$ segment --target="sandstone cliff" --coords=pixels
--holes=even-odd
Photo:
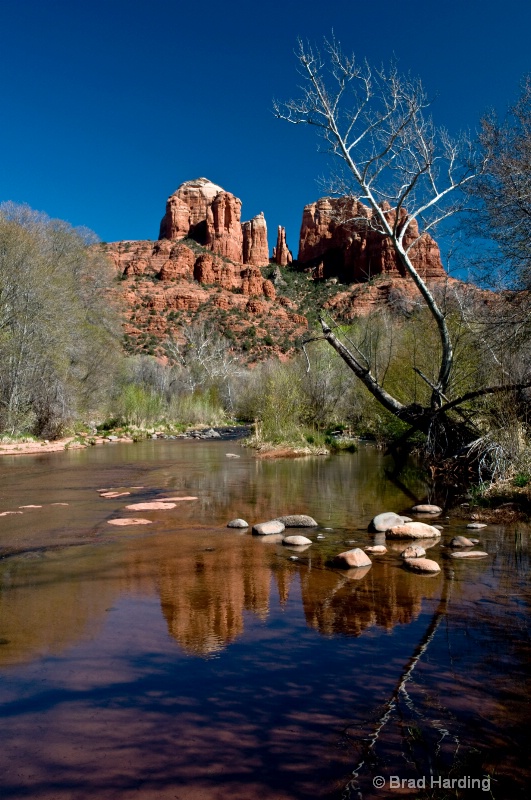
[[[181,328],[199,319],[209,319],[252,360],[291,351],[297,338],[306,333],[309,317],[313,319],[324,305],[339,319],[350,319],[387,306],[406,313],[422,302],[414,283],[402,274],[390,241],[370,228],[371,210],[351,198],[323,198],[305,207],[301,229],[298,264],[293,265],[284,228],[279,225],[273,263],[269,264],[266,220],[262,212],[247,222],[241,222],[241,200],[205,178],[185,182],[168,198],[158,241],[118,242],[102,246],[114,263],[126,309],[125,331],[128,350],[163,355],[165,339],[182,337]],[[422,236],[414,248],[413,262],[422,276],[433,284],[447,278],[441,264],[438,246],[430,236]],[[418,234],[414,225],[405,244]]]
[[[249,221],[242,223],[243,237],[243,246],[242,259],[243,263],[258,266],[266,266],[269,262],[269,253],[266,221],[262,212]]]
[[[311,264],[315,271],[315,277],[322,278],[338,277],[344,283],[363,282],[382,274],[392,277],[406,277],[398,262],[390,240],[372,229],[370,225],[372,211],[354,198],[334,198],[324,197],[304,208],[300,237],[298,261],[302,264]],[[421,277],[428,280],[437,280],[445,276],[437,243],[425,233],[411,250],[412,260]],[[413,221],[405,237],[406,248],[418,235],[418,225]],[[390,210],[389,221],[393,224],[397,216]],[[407,218],[406,210],[401,210],[401,217]]]
[[[189,238],[208,249],[237,263],[249,264],[255,266],[263,266],[269,264],[269,254],[266,222],[262,212],[249,221],[241,223],[241,200],[204,177],[182,183],[174,194],[168,197],[165,214],[160,225],[159,239],[175,240]]]
[[[276,245],[273,250],[273,260],[277,265],[286,266],[292,263],[293,259],[291,251],[288,248],[286,241],[286,232],[284,226],[278,226],[277,239]]]

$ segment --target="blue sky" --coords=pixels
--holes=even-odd
[[[326,173],[327,163],[311,130],[282,123],[271,115],[272,99],[296,97],[298,80],[294,50],[298,36],[318,43],[332,30],[345,48],[377,65],[395,56],[401,70],[420,76],[431,95],[438,95],[432,111],[437,122],[453,130],[474,129],[489,106],[502,113],[518,94],[521,77],[530,70],[531,1],[527,0],[481,0],[345,2],[276,0],[266,3],[157,0],[0,0],[0,74],[2,78],[0,141],[0,200],[13,200],[93,230],[104,240],[156,238],[166,199],[183,181],[204,175],[243,199],[243,220],[264,210],[272,242],[278,224],[286,225],[289,246],[296,251],[303,206],[323,194],[316,180]]]

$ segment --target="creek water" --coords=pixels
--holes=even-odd
[[[373,567],[343,572],[329,566],[331,557],[347,548],[375,543],[366,525],[378,511],[404,511],[429,496],[414,468],[391,480],[385,456],[369,446],[354,454],[291,460],[261,461],[234,442],[149,441],[39,456],[3,457],[0,463],[0,511],[22,511],[0,517],[0,797],[38,800],[137,799],[217,800],[421,797],[528,797],[527,736],[530,716],[529,531],[525,525],[489,526],[477,534],[488,559],[457,562],[443,545],[465,529],[466,520],[442,516],[443,536],[427,553],[443,567],[437,576],[408,573],[399,558],[404,543],[391,543],[385,556],[373,556]],[[308,533],[314,544],[297,556],[274,537],[260,537],[225,527],[230,518],[242,517],[252,524],[289,513],[308,513],[320,523]],[[169,510],[127,512],[128,504],[167,497],[197,496]],[[128,516],[150,518],[151,525],[115,528],[108,520]],[[101,498],[97,490],[109,488],[131,493],[120,497]]]

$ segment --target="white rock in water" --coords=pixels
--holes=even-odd
[[[283,538],[282,544],[285,545],[299,546],[303,546],[312,544],[312,541],[306,537],[301,535],[291,535]]]
[[[374,546],[369,546],[364,548],[365,552],[371,553],[374,554],[383,554],[387,552],[387,548],[383,545],[372,545]]]
[[[227,527],[232,528],[245,528],[249,527],[249,524],[244,520],[240,518],[236,518],[227,523]]]
[[[378,531],[383,532],[396,525],[404,524],[404,518],[394,512],[382,512],[374,517],[369,524],[368,529],[371,531]]]
[[[285,529],[285,525],[281,522],[277,520],[272,520],[267,522],[255,524],[252,529],[252,533],[258,535],[265,535],[278,534],[282,533]]]
[[[487,527],[486,523],[473,522],[466,525],[467,529],[479,530],[480,529]]]

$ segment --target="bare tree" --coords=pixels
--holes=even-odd
[[[429,404],[404,403],[388,392],[377,376],[369,354],[353,342],[342,340],[322,318],[322,336],[337,352],[378,401],[390,412],[430,437],[435,454],[447,455],[475,437],[470,420],[448,412],[459,407],[470,395],[451,399],[449,395],[455,357],[454,346],[445,308],[416,269],[414,262],[415,250],[426,233],[466,206],[468,185],[484,172],[490,156],[491,147],[477,148],[467,135],[452,138],[445,129],[436,126],[427,111],[431,103],[419,80],[399,74],[395,66],[373,70],[366,62],[358,63],[354,56],[345,56],[338,42],[325,40],[324,56],[300,41],[297,55],[304,82],[301,99],[275,104],[276,117],[294,124],[306,124],[315,127],[339,165],[338,173],[332,184],[332,192],[357,200],[358,217],[342,221],[370,228],[391,242],[402,271],[413,280],[429,311],[438,332],[439,352],[433,354],[431,374],[415,369],[431,390]]]

